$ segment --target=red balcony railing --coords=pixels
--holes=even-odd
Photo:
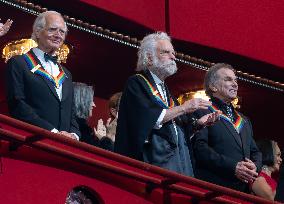
[[[9,185],[0,187],[0,192],[7,196],[1,198],[1,203],[8,203],[8,201],[15,203],[30,203],[38,203],[44,193],[57,185],[55,180],[46,181],[47,177],[52,178],[60,172],[65,181],[57,181],[62,187],[62,191],[56,192],[53,197],[46,196],[42,203],[53,203],[52,199],[57,198],[58,203],[64,203],[68,190],[77,185],[83,185],[88,186],[98,193],[105,203],[135,203],[134,200],[138,203],[179,203],[271,203],[270,201],[251,195],[243,193],[190,177],[185,176],[105,150],[80,142],[55,134],[43,129],[0,114],[0,140],[1,138],[0,150],[2,161],[1,167],[3,172],[0,176]],[[5,167],[11,164],[18,169],[23,168],[23,173],[7,175]],[[29,186],[34,182],[33,188],[31,192],[20,188],[19,186]],[[29,172],[36,169],[38,177],[35,181],[34,175]],[[16,186],[15,181],[21,181],[20,185]],[[14,198],[7,195],[17,195]],[[29,181],[24,179],[29,176]]]

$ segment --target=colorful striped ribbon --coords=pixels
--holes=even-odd
[[[169,104],[171,105],[168,105],[166,101],[163,99],[158,90],[156,90],[154,86],[150,83],[148,79],[147,79],[141,74],[137,74],[135,75],[139,76],[145,81],[151,92],[154,96],[160,105],[161,104],[164,108],[169,109],[175,106],[174,102],[172,98],[171,96],[170,98]]]
[[[244,119],[242,118],[238,112],[234,110],[235,114],[236,114],[237,118],[235,122],[234,121],[230,121],[232,120],[226,116],[222,111],[222,114],[219,116],[222,118],[233,125],[233,126],[237,132],[239,134],[245,123]],[[216,112],[218,110],[220,111],[216,106],[212,105],[213,106],[209,106],[209,110],[213,112]]]
[[[64,81],[66,77],[66,75],[64,71],[63,70],[59,64],[59,70],[60,72],[58,76],[56,77],[55,77],[51,75],[38,63],[37,62],[35,58],[31,52],[29,52],[23,55],[24,59],[26,62],[31,72],[42,76],[52,82],[54,86],[55,86],[58,88],[61,86]]]

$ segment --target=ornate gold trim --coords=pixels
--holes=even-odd
[[[6,44],[2,51],[2,58],[6,59],[5,60],[5,63],[12,57],[16,55],[21,55],[26,53],[32,48],[37,47],[37,43],[34,40],[30,39],[23,39],[15,41]],[[58,62],[61,63],[66,63],[67,58],[70,51],[69,47],[65,44],[63,44],[56,52],[55,54],[58,56]]]

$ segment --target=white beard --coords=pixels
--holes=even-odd
[[[153,62],[153,65],[152,70],[159,78],[163,79],[163,80],[172,75],[176,73],[177,71],[177,67],[175,61],[161,62],[156,58]]]

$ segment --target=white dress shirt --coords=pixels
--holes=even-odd
[[[159,79],[155,74],[150,71],[150,73],[152,76],[157,87],[160,94],[165,101],[167,101],[167,97],[165,91],[164,93],[162,86],[161,88],[161,83],[165,83]],[[154,129],[160,129],[162,126],[162,124],[161,124],[165,116],[166,112],[167,109],[163,109],[159,117],[158,118],[154,127]]]
[[[164,89],[161,84],[164,84],[164,82],[159,79],[155,74],[150,71],[151,74],[157,87],[160,94],[164,100],[168,103],[168,100],[166,90],[162,90]],[[167,109],[163,109],[155,124],[154,129],[160,129],[162,126],[162,122],[166,114]],[[178,137],[177,133],[178,134],[176,125],[173,119],[173,123],[176,135],[176,137],[178,141]],[[147,143],[147,140],[146,141]]]
[[[58,65],[51,61],[52,60],[46,61],[45,62],[44,53],[44,52],[38,48],[33,48],[33,51],[37,57],[40,61],[43,67],[51,76],[56,77],[59,75],[60,71]],[[61,85],[57,88],[55,85],[54,87],[58,96],[61,101],[62,97],[62,85]]]

